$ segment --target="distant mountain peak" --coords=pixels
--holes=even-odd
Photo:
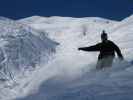
[[[0,20],[9,21],[13,20],[11,19],[6,17],[0,16]]]
[[[124,21],[128,22],[126,21],[132,21],[133,19],[133,14],[123,20],[122,19],[122,23]]]

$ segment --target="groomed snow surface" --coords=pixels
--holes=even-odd
[[[133,89],[133,52],[132,54],[133,46],[133,15],[119,22],[101,18],[95,17],[78,18],[64,17],[52,16],[54,17],[46,17],[35,16],[15,21],[2,17],[0,19],[0,78],[1,76],[0,85],[0,100],[113,100],[133,100],[133,95],[132,97]],[[112,68],[99,71],[95,71],[95,66],[97,59],[98,52],[88,52],[78,51],[77,48],[80,47],[92,45],[100,41],[100,34],[104,28],[109,35],[109,39],[113,41],[118,44],[121,49],[125,59],[125,61],[120,61],[116,58]]]

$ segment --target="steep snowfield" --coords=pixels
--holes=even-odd
[[[23,23],[27,24],[33,28],[38,30],[40,31],[47,32],[50,37],[57,40],[57,41],[62,40],[58,38],[65,38],[65,39],[69,37],[70,37],[70,40],[74,34],[74,36],[75,36],[79,34],[82,34],[83,31],[85,31],[89,32],[84,34],[90,34],[88,33],[92,34],[94,32],[98,34],[98,31],[100,31],[105,28],[109,26],[115,26],[118,22],[105,19],[94,17],[79,18],[63,17],[59,17],[55,16],[51,17],[44,17],[35,16],[31,17],[20,20],[19,21]]]
[[[6,100],[7,97],[9,99],[12,94],[10,90],[15,86],[13,85],[17,85],[21,84],[18,80],[24,76],[28,72],[31,70],[33,70],[40,66],[40,65],[42,61],[45,65],[52,56],[54,52],[55,54],[55,49],[57,45],[57,43],[47,38],[44,33],[40,33],[29,27],[12,20],[2,17],[0,19],[0,89],[1,96],[0,94],[0,100]],[[9,96],[10,97],[6,96],[8,97],[5,96],[8,92]]]
[[[133,67],[131,63],[133,59],[132,46],[133,39],[132,35],[133,29],[132,30],[133,25],[132,20],[133,22],[132,16],[120,22],[108,20],[106,19],[94,17],[79,18],[63,17],[56,17],[58,16],[50,17],[46,17],[35,16],[23,19],[16,22],[30,27],[37,31],[32,33],[36,36],[40,36],[39,33],[45,34],[46,36],[60,44],[56,49],[55,58],[46,65],[46,64],[41,63],[41,67],[37,69],[32,72],[28,72],[25,78],[23,75],[23,78],[18,80],[20,84],[16,86],[12,86],[12,89],[6,90],[10,94],[10,98],[5,98],[5,91],[3,92],[2,97],[3,100],[9,99],[10,100],[14,99],[15,100],[105,100],[103,99],[110,100],[114,99],[117,100],[133,100],[132,92],[133,94],[133,78],[132,74],[133,70]],[[117,59],[115,60],[112,68],[101,71],[95,71],[95,67],[97,56],[96,52],[92,53],[80,51],[77,50],[78,47],[92,45],[100,41],[100,33],[104,28],[109,34],[109,38],[119,45],[126,60],[126,61],[121,62]],[[29,48],[27,50],[31,51]],[[38,44],[38,42],[34,42]]]
[[[132,51],[133,47],[132,45],[133,41],[132,42],[133,36],[132,38],[133,28],[132,30],[133,25],[132,20],[133,22],[132,16],[129,17],[120,22],[113,21],[105,19],[92,17],[85,18],[55,17],[51,17],[45,18],[47,17],[32,16],[34,17],[27,18],[19,21],[26,24],[35,29],[41,32],[46,32],[49,37],[54,40],[60,43],[60,45],[57,49],[56,57],[54,61],[53,61],[47,66],[47,70],[43,70],[38,74],[37,79],[39,77],[41,81],[37,82],[33,79],[32,82],[36,84],[36,88],[32,88],[34,91],[34,93],[30,93],[24,97],[15,100],[105,100],[103,99],[110,100],[114,99],[117,100],[133,100],[132,92],[133,94],[133,78],[132,76],[133,68],[130,62],[133,60],[133,55]],[[115,60],[112,68],[102,71],[95,71],[95,66],[98,53],[91,53],[79,51],[77,49],[78,47],[91,45],[97,43],[100,39],[100,33],[104,28],[109,34],[109,38],[119,45],[125,58],[127,61],[120,62],[118,59]],[[43,74],[45,77],[41,78]]]

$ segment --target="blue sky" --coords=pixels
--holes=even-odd
[[[126,17],[131,16],[129,15],[133,14],[133,0],[0,0],[0,16],[3,16],[15,19],[18,19],[35,15],[46,16],[61,16],[80,17],[91,17],[93,16],[102,17],[115,20],[121,20]]]

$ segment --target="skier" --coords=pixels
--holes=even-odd
[[[119,48],[116,44],[109,40],[108,39],[107,33],[103,30],[102,34],[101,35],[101,41],[103,41],[95,45],[88,47],[77,48],[79,49],[77,50],[90,51],[100,51],[100,53],[98,57],[97,66],[96,64],[96,69],[101,69],[105,68],[110,67],[112,66],[113,60],[115,57],[115,52],[116,52],[120,60],[123,60],[124,59],[122,54],[121,53],[121,52]]]

